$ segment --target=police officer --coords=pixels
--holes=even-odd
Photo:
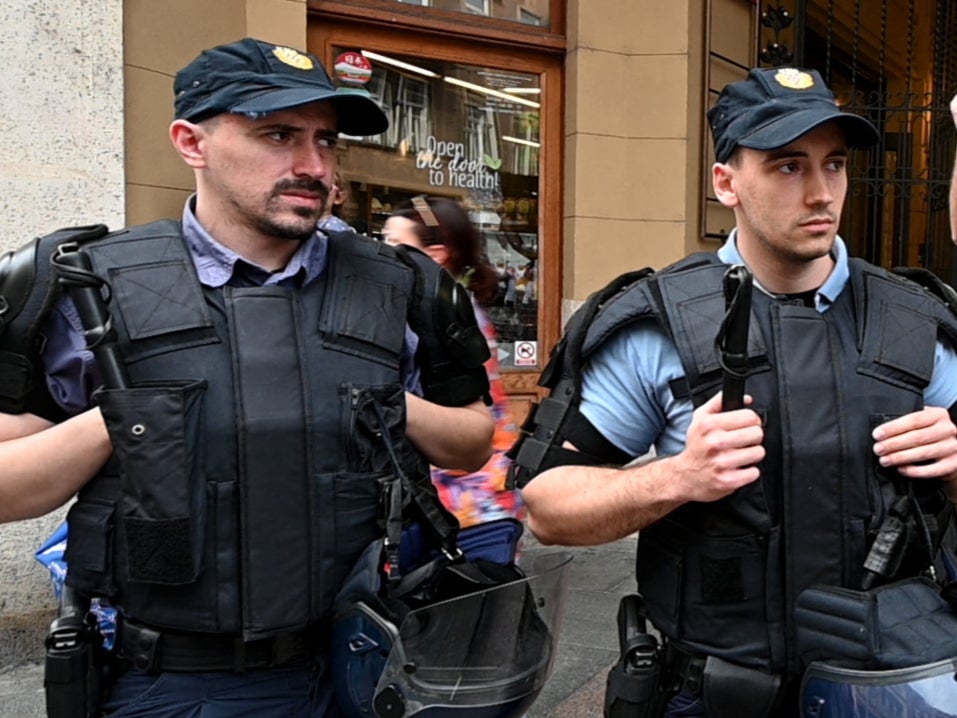
[[[294,49],[249,38],[206,50],[176,75],[171,141],[195,175],[196,192],[186,203],[181,222],[165,221],[89,239],[81,245],[97,281],[109,283],[115,346],[130,384],[93,393],[104,382],[84,338],[78,304],[62,298],[42,321],[46,384],[65,420],[54,422],[30,410],[0,415],[0,522],[39,516],[80,495],[70,511],[69,585],[84,595],[106,596],[119,608],[118,647],[124,671],[103,709],[109,716],[336,716],[326,666],[329,612],[338,586],[365,545],[379,536],[379,485],[399,469],[424,476],[428,463],[474,471],[490,456],[493,424],[484,402],[488,387],[481,356],[470,356],[468,346],[443,344],[451,326],[484,347],[467,299],[428,257],[348,234],[316,231],[336,168],[337,133],[369,137],[387,129],[387,117],[369,97],[338,93],[317,58]]]
[[[847,189],[847,148],[873,146],[879,136],[867,119],[840,111],[817,71],[775,68],[751,70],[745,79],[725,86],[709,115],[716,156],[712,177],[716,199],[735,213],[736,227],[716,255],[689,257],[610,300],[586,336],[583,349],[580,414],[560,429],[565,445],[606,464],[556,466],[537,475],[524,489],[531,531],[545,543],[597,545],[640,531],[636,574],[649,618],[663,635],[676,691],[664,715],[788,715],[796,712],[795,688],[802,670],[795,646],[793,611],[796,596],[813,583],[861,589],[866,554],[893,495],[915,489],[931,510],[949,511],[945,496],[957,501],[957,359],[954,352],[955,322],[943,304],[888,272],[850,257],[837,232]],[[724,309],[721,281],[728,265],[747,265],[754,278],[745,407],[724,412],[713,341]],[[630,464],[654,447],[659,458]]]

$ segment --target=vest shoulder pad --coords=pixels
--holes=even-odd
[[[913,267],[896,267],[891,271],[869,264],[853,257],[850,261],[852,279],[860,283],[859,277],[875,276],[887,280],[880,285],[886,288],[884,293],[896,289],[888,298],[935,323],[943,339],[957,350],[957,291],[928,269]],[[860,295],[872,300],[873,291],[865,289]]]
[[[656,315],[671,335],[667,313],[673,303],[681,301],[681,297],[670,296],[676,287],[685,287],[685,275],[694,272],[699,275],[698,279],[691,283],[695,291],[699,291],[702,280],[711,283],[717,281],[720,289],[720,279],[727,266],[711,253],[695,253],[656,272],[649,272],[619,292],[602,305],[600,312],[589,326],[587,336],[583,343],[582,356],[588,356],[623,326],[640,317]],[[705,279],[701,273],[710,273],[711,279]]]
[[[891,271],[895,276],[903,278],[917,285],[931,296],[939,301],[948,311],[950,317],[957,323],[957,291],[951,285],[946,283],[930,270],[924,268],[906,267],[896,267]]]
[[[408,246],[395,247],[396,257],[415,272],[415,287],[409,313],[409,325],[419,338],[415,359],[421,372],[423,392],[426,399],[446,406],[461,406],[482,398],[490,404],[488,376],[483,365],[490,357],[488,344],[477,323],[471,301],[466,289],[425,253]]]
[[[40,329],[48,313],[61,296],[61,289],[51,268],[51,258],[62,245],[69,243],[81,244],[106,236],[109,231],[105,224],[65,228],[33,240],[21,247],[0,256],[0,411],[8,413],[34,413],[56,421],[64,416],[46,390],[41,361],[42,343]]]
[[[650,268],[624,273],[590,296],[568,321],[561,340],[553,351],[539,384],[550,389],[549,396],[539,403],[534,403],[520,430],[520,437],[508,454],[514,461],[510,479],[520,487],[546,469],[568,463],[593,464],[608,463],[608,457],[568,451],[562,448],[562,443],[572,435],[581,435],[584,417],[580,415],[581,370],[588,357],[621,328],[641,317],[652,316],[664,323],[668,322],[666,307],[671,298],[662,295],[669,293],[670,280],[690,272],[711,271],[720,279],[726,266],[712,253],[695,253],[657,272]]]

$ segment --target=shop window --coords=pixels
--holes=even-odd
[[[392,0],[400,4],[431,8],[441,12],[455,12],[521,23],[547,29],[551,23],[551,11],[555,0]]]
[[[464,4],[467,11],[477,14],[489,16],[489,0],[464,0]]]
[[[397,100],[394,106],[389,108],[391,116],[390,131],[392,135],[390,144],[397,145],[407,143],[408,149],[416,152],[426,147],[426,139],[431,133],[431,125],[429,121],[428,84],[417,79],[398,75],[398,84]]]
[[[378,137],[346,138],[341,144],[340,175],[349,197],[345,219],[359,231],[381,240],[383,225],[390,214],[417,195],[439,195],[461,201],[482,235],[485,259],[498,273],[498,293],[484,308],[498,331],[500,364],[505,368],[538,368],[542,362],[537,350],[540,336],[538,278],[540,263],[538,214],[540,150],[540,75],[368,50],[364,48],[335,48],[335,66],[341,91],[368,92],[390,116],[390,128]]]
[[[383,144],[395,147],[402,146],[408,151],[418,151],[425,148],[426,138],[431,134],[430,105],[429,97],[430,87],[429,83],[407,73],[395,70],[385,66],[382,71],[374,74],[370,79],[366,90],[377,102],[389,117],[389,130],[379,138]]]
[[[499,160],[498,153],[498,146],[493,109],[470,102],[467,106],[468,114],[466,132],[469,155],[477,157],[490,157],[494,160]]]

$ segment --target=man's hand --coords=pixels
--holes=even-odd
[[[761,475],[756,465],[766,456],[762,443],[764,434],[760,416],[748,408],[725,412],[721,411],[722,402],[720,393],[695,410],[688,432],[685,450],[673,458],[675,472],[675,490],[680,493],[676,498],[688,501],[710,502],[724,497],[741,487],[756,481]],[[745,396],[745,403],[750,404],[752,400],[750,396]]]
[[[948,492],[952,500],[957,500],[957,430],[947,410],[939,407],[928,407],[920,411],[913,412],[878,426],[872,434],[875,441],[873,450],[882,466],[897,468],[900,474],[912,479],[938,479],[948,482]]]

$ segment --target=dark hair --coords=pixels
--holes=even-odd
[[[447,270],[456,277],[467,278],[467,286],[480,304],[491,304],[497,293],[497,275],[482,253],[481,237],[465,209],[456,201],[441,197],[418,197],[394,211],[393,215],[411,220],[415,224],[414,232],[424,246],[440,244],[448,248]]]

